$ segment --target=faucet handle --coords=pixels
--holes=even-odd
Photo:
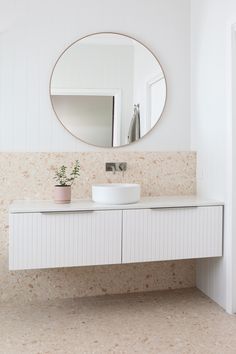
[[[120,171],[124,172],[125,171],[127,170],[127,163],[125,162],[121,162],[120,164],[119,162],[119,167]]]

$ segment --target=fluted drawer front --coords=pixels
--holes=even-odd
[[[9,269],[19,269],[48,268],[53,267],[63,267],[93,265],[121,263],[121,231],[122,211],[103,211],[64,213],[33,213],[11,214],[10,219]]]
[[[183,208],[129,210],[123,211],[123,256],[122,263],[153,261],[194,258],[211,257],[222,256],[222,230],[223,210],[222,206]]]

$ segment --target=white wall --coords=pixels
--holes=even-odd
[[[236,310],[232,295],[232,286],[235,282],[232,276],[232,264],[231,259],[233,249],[231,235],[231,197],[232,193],[231,178],[231,158],[232,150],[231,143],[232,121],[229,104],[230,90],[230,24],[236,21],[236,0],[191,0],[191,53],[192,103],[191,110],[192,124],[191,129],[192,149],[197,150],[198,156],[198,193],[225,201],[225,220],[224,253],[223,259],[217,260],[207,260],[199,262],[197,281],[199,287],[211,297],[230,312]]]
[[[109,0],[49,0],[45,1],[35,0],[1,0],[0,25],[0,124],[0,151],[68,151],[101,150],[83,143],[72,136],[63,128],[57,120],[51,107],[48,91],[49,80],[52,68],[58,56],[70,43],[85,35],[95,32],[104,31],[111,31],[125,33],[134,37],[141,41],[155,53],[163,66],[167,80],[168,98],[167,105],[163,117],[153,131],[139,142],[123,149],[140,151],[145,150],[188,150],[190,146],[190,107],[189,103],[190,75],[190,65],[189,0],[143,0],[139,1],[131,0],[123,0],[114,2]]]

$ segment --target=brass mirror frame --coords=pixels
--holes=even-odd
[[[88,145],[103,149],[110,149],[126,147],[133,144],[137,143],[142,139],[152,132],[154,128],[155,128],[162,117],[164,111],[166,107],[167,97],[167,82],[165,73],[162,66],[153,51],[151,50],[144,44],[142,42],[131,36],[123,33],[115,32],[96,32],[89,34],[78,39],[73,42],[63,50],[61,54],[59,56],[54,65],[50,76],[49,85],[49,91],[50,101],[54,112],[57,118],[66,131],[68,132],[74,137],[84,143]],[[95,35],[99,35],[100,34],[113,34],[123,36],[133,40],[137,42],[149,51],[153,56],[156,60],[160,67],[163,73],[163,76],[165,80],[166,91],[166,95],[165,100],[162,111],[159,117],[159,118],[153,127],[145,134],[137,140],[130,143],[125,144],[118,146],[104,147],[106,146],[100,146],[86,142],[74,134],[67,128],[59,117],[57,113],[53,104],[51,92],[51,88],[52,78],[57,64],[66,51],[75,44],[80,41],[84,39]]]

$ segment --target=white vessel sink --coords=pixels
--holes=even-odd
[[[132,184],[124,183],[117,184],[109,183],[107,184],[101,184],[93,185],[92,188],[92,199],[94,202],[106,204],[129,204],[138,202],[140,199],[140,185],[138,184]]]

